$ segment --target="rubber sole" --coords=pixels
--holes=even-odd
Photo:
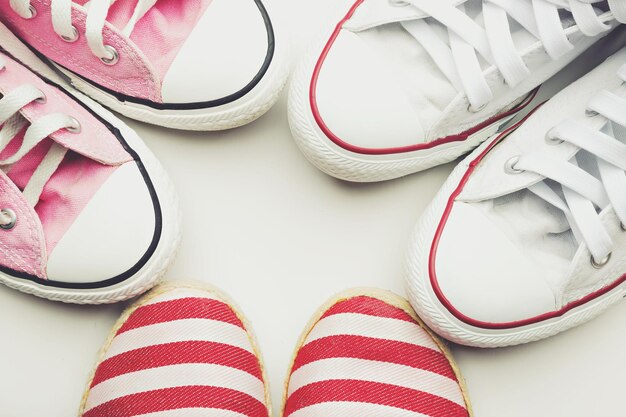
[[[247,124],[257,119],[267,112],[277,101],[284,86],[288,75],[288,67],[281,51],[281,56],[275,56],[263,80],[250,92],[233,102],[220,106],[194,110],[159,110],[145,105],[122,101],[72,73],[68,71],[58,68],[75,88],[86,94],[103,105],[127,117],[143,122],[168,128],[195,131],[216,131],[230,129]]]

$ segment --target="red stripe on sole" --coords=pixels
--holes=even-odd
[[[316,361],[332,358],[351,358],[391,363],[429,371],[457,381],[457,378],[446,356],[441,352],[424,347],[402,342],[372,338],[360,336],[338,335],[316,340],[303,346],[298,353],[292,369],[292,373],[303,366]]]
[[[206,408],[227,410],[239,413],[249,417],[268,417],[267,407],[263,403],[244,393],[226,388],[202,386],[187,386],[157,390],[121,397],[98,406],[84,413],[82,417],[132,417],[155,412],[189,408]]]
[[[92,382],[92,387],[109,379],[125,374],[142,370],[174,365],[200,363],[221,365],[246,372],[263,381],[262,371],[257,357],[252,353],[238,347],[220,343],[201,341],[185,341],[151,346],[134,350],[117,355],[102,362],[98,367]]]
[[[140,307],[133,312],[117,333],[118,335],[130,330],[155,324],[187,319],[210,319],[235,325],[239,327],[244,328],[243,324],[229,305],[223,302],[216,300],[204,298],[182,298],[179,299],[152,304]]]
[[[307,385],[294,392],[287,401],[284,416],[287,417],[298,410],[317,404],[332,402],[354,402],[383,405],[411,411],[433,417],[468,417],[469,415],[465,408],[447,399],[419,391],[392,385],[365,381],[351,380],[328,380]]]
[[[400,308],[391,305],[385,302],[375,298],[367,296],[358,296],[337,303],[324,313],[322,319],[333,315],[351,313],[401,320],[411,322],[416,322],[409,314]]]

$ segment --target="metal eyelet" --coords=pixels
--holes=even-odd
[[[526,171],[516,168],[515,165],[519,162],[520,158],[520,156],[519,155],[511,158],[505,162],[504,169],[506,173],[513,174],[520,174]]]
[[[477,113],[483,110],[487,107],[488,103],[484,103],[484,104],[477,108],[475,108],[471,103],[468,107],[467,110],[472,113]]]
[[[70,126],[66,126],[66,130],[70,132],[71,133],[77,134],[81,132],[82,131],[82,127],[80,122],[75,118],[74,117],[70,117],[71,121],[71,125]]]
[[[100,59],[104,64],[109,65],[115,65],[119,60],[119,55],[116,49],[109,45],[105,45],[105,49],[109,52],[111,57],[110,58],[104,57],[100,57]]]
[[[609,253],[603,260],[599,261],[599,262],[595,260],[593,256],[590,257],[590,262],[592,266],[596,269],[600,269],[603,267],[610,261],[612,253]]]
[[[33,18],[37,16],[38,13],[36,8],[31,4],[32,5],[29,5],[30,16],[24,17],[23,18],[27,20],[33,19]]]
[[[548,131],[545,137],[545,140],[548,145],[559,145],[563,143],[565,141],[555,136],[554,137],[552,129],[549,131]]]
[[[74,26],[72,24],[72,36],[70,37],[64,35],[60,35],[60,38],[64,41],[68,43],[73,43],[77,41],[79,39],[80,35],[78,29]]]
[[[10,230],[14,228],[17,222],[17,216],[15,212],[10,209],[7,208],[0,210],[0,229],[5,230]]]

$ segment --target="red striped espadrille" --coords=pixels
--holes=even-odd
[[[83,417],[267,417],[270,413],[269,393],[265,381],[263,367],[254,342],[241,315],[221,296],[211,290],[184,284],[165,284],[155,289],[127,311],[118,322],[97,366],[84,397],[81,412]]]
[[[471,409],[457,368],[445,347],[419,320],[407,302],[394,294],[378,290],[359,290],[344,294],[327,304],[314,319],[304,335],[294,358],[285,395],[283,417],[416,417],[420,416],[443,417],[467,417],[471,415]]]

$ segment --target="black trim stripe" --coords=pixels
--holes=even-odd
[[[217,99],[203,102],[183,103],[158,103],[150,100],[129,96],[110,89],[85,78],[78,74],[55,62],[55,64],[60,66],[78,78],[98,89],[114,97],[119,101],[142,105],[157,110],[191,110],[204,109],[216,107],[231,103],[243,97],[256,87],[267,73],[275,54],[275,35],[273,25],[266,9],[261,0],[254,0],[263,18],[267,32],[268,49],[263,63],[260,69],[253,79],[244,87],[240,90],[227,96]],[[43,60],[49,60],[43,56]],[[36,52],[41,56],[43,54]]]

